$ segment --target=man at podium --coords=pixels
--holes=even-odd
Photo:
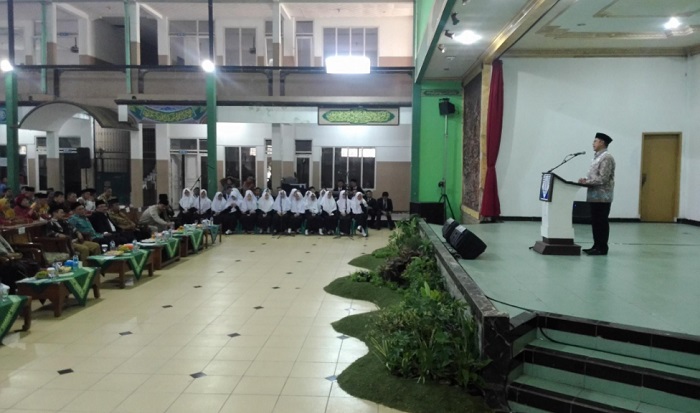
[[[595,152],[587,177],[579,179],[579,183],[588,185],[587,200],[590,204],[592,230],[594,243],[591,248],[582,250],[589,255],[607,255],[608,251],[609,227],[608,219],[613,198],[614,185],[615,163],[613,156],[608,151],[608,146],[612,142],[612,138],[606,134],[597,132],[593,142],[593,148]]]

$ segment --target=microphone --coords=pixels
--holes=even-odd
[[[582,152],[578,152],[570,154],[572,156],[586,155],[585,154],[587,153],[584,151],[580,151]]]

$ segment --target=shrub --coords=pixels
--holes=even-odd
[[[369,337],[373,352],[393,374],[409,378],[417,378],[419,382],[431,380],[456,384],[466,388],[479,383],[478,371],[486,364],[479,358],[475,327],[463,304],[445,293],[431,288],[426,281],[420,290],[409,293],[400,305],[386,310],[378,317]]]

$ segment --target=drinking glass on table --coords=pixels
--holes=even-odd
[[[101,247],[103,254],[105,254],[108,250],[109,246],[106,244],[102,244]]]

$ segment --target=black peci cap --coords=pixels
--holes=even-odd
[[[603,141],[608,145],[613,141],[613,139],[605,133],[597,132],[595,136],[596,139],[599,139]]]

